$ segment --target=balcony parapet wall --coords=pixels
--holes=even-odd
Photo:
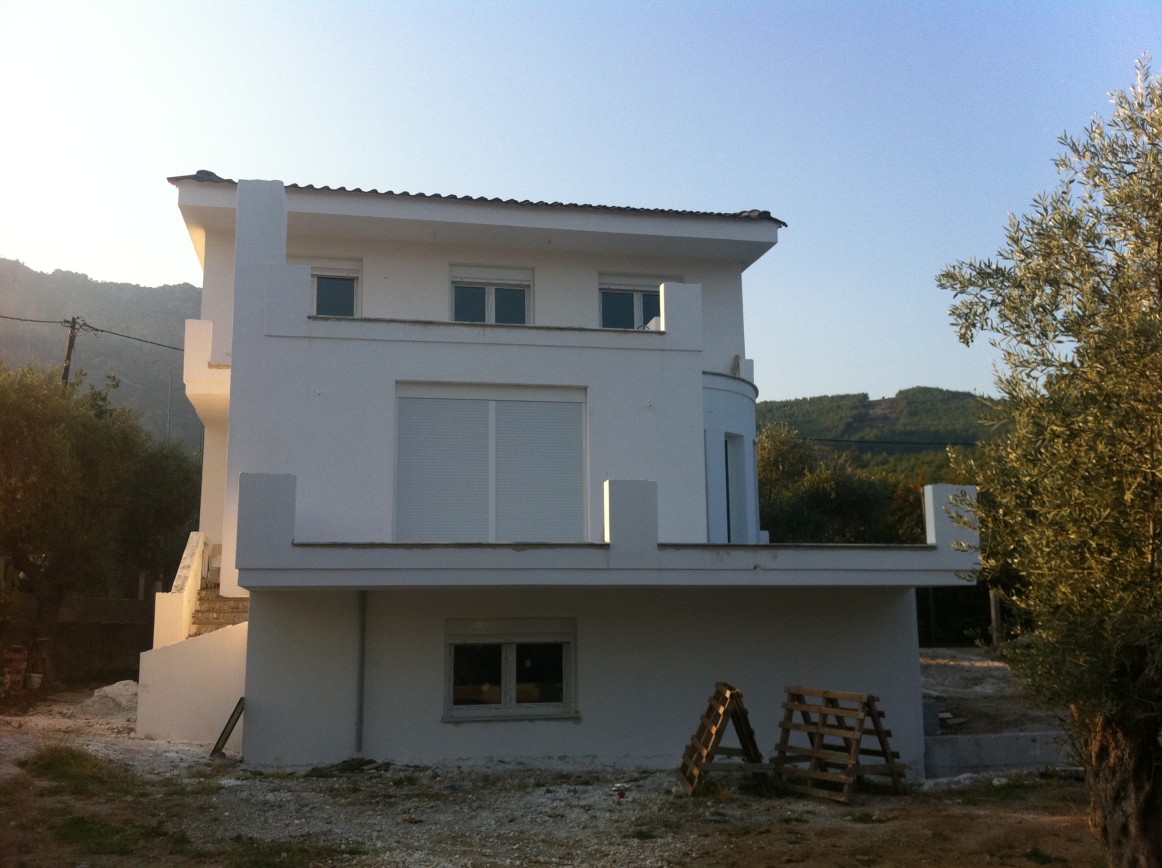
[[[975,531],[956,522],[951,496],[970,489],[954,486],[925,486],[926,510],[930,516],[928,542],[923,545],[722,545],[657,543],[657,486],[647,481],[608,481],[605,485],[605,543],[340,543],[294,539],[296,484],[292,475],[241,474],[237,558],[241,585],[246,588],[330,587],[335,588],[551,586],[562,587],[725,587],[884,586],[905,587],[958,585],[977,567]]]

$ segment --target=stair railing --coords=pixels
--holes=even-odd
[[[205,535],[196,531],[191,533],[178,568],[172,588],[169,592],[158,592],[155,596],[153,649],[183,641],[189,636],[192,615],[197,605],[197,595],[202,583],[203,576],[208,568],[209,547]]]

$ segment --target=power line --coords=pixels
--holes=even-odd
[[[75,328],[80,331],[109,335],[182,352],[183,348],[162,343],[93,326],[80,317],[72,319],[56,320],[35,319],[10,316],[0,314],[0,319],[37,324],[51,324],[60,325],[67,328]]]
[[[811,442],[826,443],[844,443],[864,445],[924,446],[977,446],[977,441],[966,442],[946,441],[903,441],[869,440],[830,438],[800,438]]]

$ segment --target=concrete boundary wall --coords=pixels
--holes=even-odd
[[[952,777],[967,773],[1011,771],[1021,769],[1038,769],[1048,766],[1070,764],[1069,747],[1066,735],[1059,731],[1017,732],[986,734],[929,736],[925,738],[925,777],[930,778]]]
[[[137,733],[141,737],[211,743],[219,736],[239,698],[244,695],[248,624],[244,623],[143,653],[140,664]],[[226,749],[235,751],[240,748],[243,727],[241,722],[236,728]]]

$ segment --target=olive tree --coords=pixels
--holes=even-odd
[[[62,384],[59,372],[0,367],[0,551],[21,574],[23,587],[36,597],[35,638],[52,638],[61,604],[70,593],[91,596],[117,595],[135,583],[138,571],[159,569],[165,559],[174,570],[181,551],[181,531],[188,531],[197,516],[197,461],[171,444],[153,442],[130,411],[110,404],[108,389],[88,388],[78,381]]]
[[[1025,625],[1010,650],[1014,670],[1044,702],[1067,711],[1087,776],[1092,821],[1114,866],[1162,866],[1162,481],[1162,83],[1142,61],[1134,87],[1113,94],[1110,118],[1094,120],[1080,137],[1062,136],[1058,188],[1037,198],[1026,215],[1010,218],[1005,243],[995,259],[958,261],[939,274],[937,284],[955,294],[951,314],[965,345],[987,335],[999,351],[997,412],[1005,427],[960,469],[978,481],[981,493],[976,512],[989,543],[981,553],[986,576],[1014,568],[1022,578],[1008,592]]]

